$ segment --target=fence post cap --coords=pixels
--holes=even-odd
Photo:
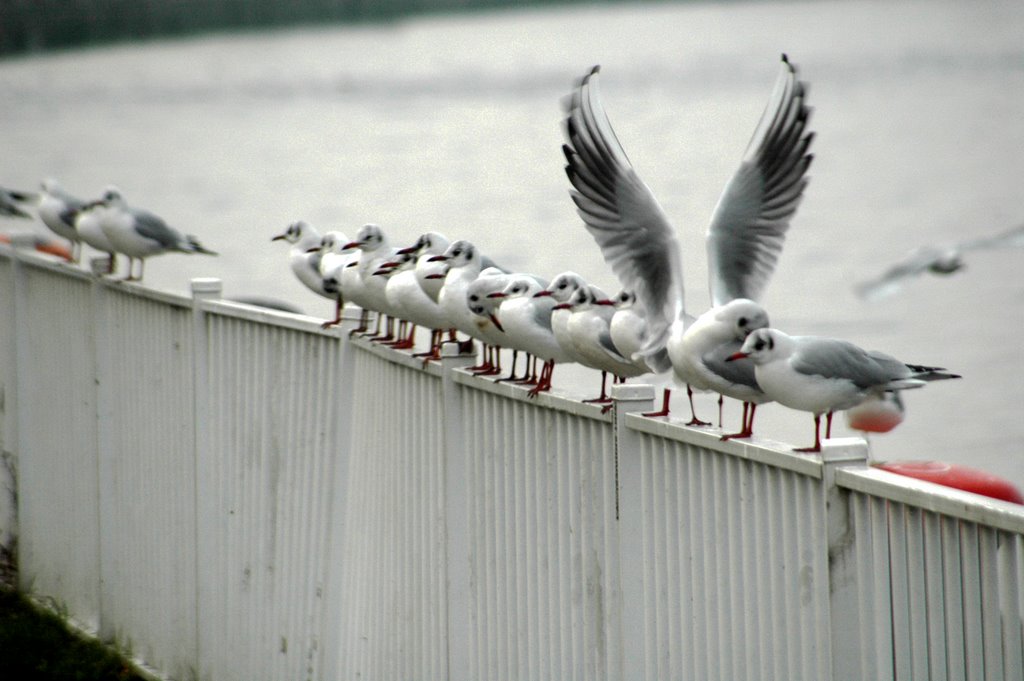
[[[835,463],[861,461],[866,463],[868,456],[867,442],[861,437],[846,437],[823,440],[821,450],[821,458],[823,463]]]
[[[619,384],[611,386],[610,393],[611,398],[618,401],[653,400],[655,396],[655,389],[653,385],[643,384]]]
[[[201,278],[193,278],[191,281],[191,290],[194,295],[207,295],[220,294],[222,290],[222,280],[218,278],[203,277]]]

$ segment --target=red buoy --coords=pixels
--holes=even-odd
[[[959,465],[936,461],[895,461],[875,465],[879,468],[894,473],[1018,504],[1024,504],[1024,497],[1018,487],[1007,480],[984,471]]]

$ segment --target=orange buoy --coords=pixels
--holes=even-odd
[[[1024,497],[1018,487],[1009,481],[984,471],[960,465],[937,461],[918,460],[920,461],[898,461],[876,464],[878,468],[894,473],[1018,504],[1024,504]]]
[[[36,235],[33,239],[35,249],[40,252],[59,257],[69,262],[72,260],[71,252],[69,248],[61,242],[50,240],[37,236]],[[11,243],[11,239],[9,234],[0,233],[0,242],[5,243]]]

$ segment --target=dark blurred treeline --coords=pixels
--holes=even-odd
[[[0,0],[0,55],[7,55],[125,40],[184,35],[226,29],[243,29],[319,23],[380,21],[413,14],[525,5],[565,4],[565,0],[533,0],[529,2],[514,2],[510,0]]]

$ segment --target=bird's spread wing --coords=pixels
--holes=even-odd
[[[783,54],[781,71],[771,97],[749,144],[741,164],[725,187],[712,218],[707,235],[707,245],[711,295],[714,306],[739,298],[759,300],[776,266],[790,222],[798,207],[808,180],[806,173],[813,157],[808,151],[814,134],[806,130],[811,110],[805,103],[807,86],[796,77],[796,69]]]
[[[647,344],[639,353],[646,356],[665,346],[672,323],[683,309],[683,279],[679,247],[672,226],[652,192],[636,173],[617,139],[601,103],[598,88],[598,67],[594,67],[579,83],[568,101],[563,151],[567,160],[566,171],[573,188],[570,194],[586,227],[601,248],[603,256],[624,287],[634,291],[648,324]]]
[[[899,289],[904,280],[921,274],[941,259],[943,254],[937,249],[929,247],[921,247],[910,253],[907,257],[891,266],[876,278],[861,282],[855,288],[858,295],[862,298],[870,300],[877,300],[893,293]]]

